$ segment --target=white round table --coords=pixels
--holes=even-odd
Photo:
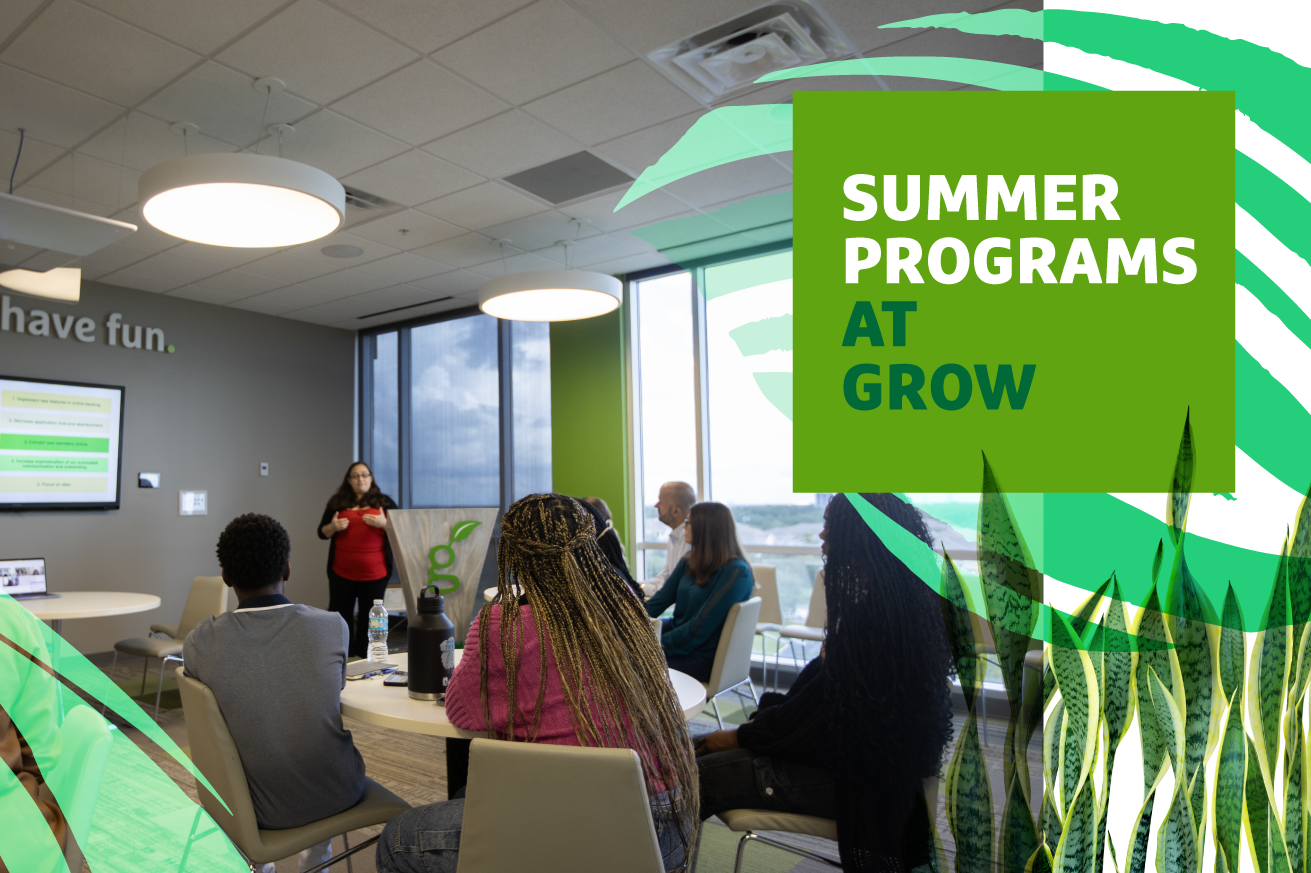
[[[17,601],[41,620],[51,622],[56,633],[61,633],[62,620],[110,616],[153,610],[160,606],[162,600],[158,596],[138,593],[95,591],[75,591],[71,592],[57,592],[61,596],[54,598],[22,599]]]
[[[486,737],[486,732],[464,730],[451,724],[444,707],[438,703],[411,699],[405,687],[384,687],[382,675],[365,679],[348,681],[341,694],[341,711],[343,715],[378,726],[433,736],[468,738]],[[685,717],[690,719],[700,713],[706,701],[705,688],[699,681],[681,672],[669,670],[669,674]],[[388,662],[397,664],[402,671],[408,669],[408,653],[389,655]],[[457,649],[455,653],[457,664],[464,651]]]

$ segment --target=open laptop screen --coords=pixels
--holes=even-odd
[[[32,559],[0,560],[0,592],[14,596],[46,593],[46,570],[44,558],[30,558]]]

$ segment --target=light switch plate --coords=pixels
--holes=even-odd
[[[179,516],[207,515],[207,491],[179,491]]]
[[[269,474],[269,466],[267,462],[260,462],[260,477],[267,477]]]

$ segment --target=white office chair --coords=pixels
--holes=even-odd
[[[119,652],[144,658],[141,694],[144,693],[150,658],[161,658],[161,669],[157,691],[154,717],[157,721],[165,676],[169,661],[182,662],[183,643],[186,637],[204,618],[221,614],[227,610],[228,588],[220,576],[207,577],[199,576],[194,578],[179,623],[171,625],[151,625],[151,637],[121,640],[114,645],[115,654],[110,673],[113,677]],[[157,634],[168,634],[170,638],[161,637]]]
[[[337,836],[342,835],[346,851],[308,872],[314,873],[342,860],[361,850],[377,842],[377,835],[351,848],[346,837],[348,832],[384,823],[411,807],[405,801],[366,776],[364,796],[355,806],[333,816],[295,828],[280,830],[261,829],[257,823],[249,788],[240,757],[213,692],[209,687],[179,668],[177,674],[193,762],[227,804],[227,808],[201,784],[196,785],[203,806],[247,860],[253,873],[257,865],[282,859]]]
[[[734,869],[734,873],[741,873],[745,848],[750,841],[757,841],[832,867],[842,869],[840,863],[830,858],[801,849],[773,838],[760,835],[755,831],[764,830],[808,835],[836,841],[838,837],[836,821],[813,816],[754,809],[740,809],[724,812],[718,816],[731,830],[745,833],[739,842]],[[923,780],[924,797],[930,821],[935,821],[939,781],[938,776]]]
[[[68,824],[69,836],[64,855],[70,871],[81,871],[84,854],[75,835],[87,836],[90,832],[93,816],[112,742],[109,723],[89,705],[79,703],[68,712],[60,728],[62,752],[47,781],[50,788],[59,802]]]
[[[748,684],[753,702],[759,705],[750,676],[751,656],[762,599],[758,597],[753,597],[730,607],[722,629],[713,664],[709,682],[703,682],[720,728],[723,724],[716,697],[734,690],[741,696],[740,685]]]
[[[804,654],[804,642],[820,642],[824,641],[827,611],[823,568],[817,572],[815,579],[806,620],[804,625],[787,625],[779,630],[780,645],[776,650],[776,660],[775,681],[777,686],[779,671],[778,653],[782,639],[788,639],[790,650],[790,658],[795,665],[795,645],[797,641],[803,641],[803,656]]]
[[[457,873],[615,873],[662,873],[664,867],[638,755],[632,749],[581,747],[475,739],[472,743]],[[513,838],[507,838],[507,826],[512,826]]]
[[[768,681],[766,641],[770,639],[769,634],[776,634],[773,638],[776,644],[776,662],[782,641],[777,634],[782,630],[783,620],[777,584],[777,571],[774,565],[750,564],[754,582],[753,596],[759,596],[762,602],[759,619],[756,625],[756,635],[762,638],[762,690],[769,688]]]

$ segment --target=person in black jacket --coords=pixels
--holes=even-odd
[[[905,871],[929,862],[929,815],[922,799],[922,779],[939,774],[944,749],[952,734],[949,676],[953,668],[938,595],[887,550],[845,495],[837,494],[829,503],[822,532],[827,608],[826,637],[820,656],[805,666],[786,696],[770,694],[746,725],[701,736],[696,742],[703,818],[732,809],[752,807],[836,819],[844,871]],[[929,546],[933,543],[922,517],[913,507],[891,494],[866,494],[861,497]]]
[[[374,600],[383,598],[393,570],[393,557],[386,533],[386,510],[399,508],[391,498],[380,491],[367,464],[358,460],[350,466],[339,489],[328,502],[317,530],[319,538],[331,540],[328,555],[329,601],[328,610],[338,612],[350,627],[349,656],[365,657],[368,640],[368,615]]]

